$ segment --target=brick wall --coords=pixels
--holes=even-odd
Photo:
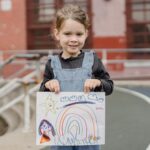
[[[22,50],[26,49],[26,21],[25,0],[0,0],[0,42],[0,50]]]

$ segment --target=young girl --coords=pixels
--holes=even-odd
[[[40,91],[49,91],[57,93],[62,91],[66,91],[68,92],[72,91],[77,92],[104,91],[108,95],[112,94],[113,88],[113,82],[110,78],[109,74],[105,69],[101,61],[94,52],[83,52],[82,49],[85,43],[85,41],[88,35],[88,31],[89,23],[88,17],[84,11],[78,6],[74,5],[66,5],[61,9],[57,12],[56,19],[56,27],[54,31],[55,37],[59,43],[62,51],[59,55],[53,56],[49,59],[47,63],[45,68],[44,79],[40,87]],[[101,146],[95,145],[87,146],[52,146],[50,150],[99,150]]]

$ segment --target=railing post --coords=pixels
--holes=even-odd
[[[36,80],[31,80],[33,79],[26,81],[19,81],[22,83],[24,90],[24,132],[28,132],[30,128],[30,118],[31,120],[30,111],[30,92],[28,91],[29,85],[37,83],[36,82]]]
[[[28,93],[28,88],[29,82],[24,81],[20,80],[19,82],[22,84],[24,92],[24,127],[23,131],[26,132],[28,132],[30,128],[30,95]]]
[[[104,49],[102,51],[102,60],[105,66],[107,63],[107,51],[108,50]]]
[[[30,127],[30,99],[28,94],[26,91],[25,95],[24,106],[24,130],[25,132],[29,131]]]
[[[36,73],[37,71],[36,76],[37,81],[38,83],[41,79],[41,75],[40,66],[40,61],[36,61],[35,63],[36,67]]]
[[[28,93],[28,87],[29,83],[23,82],[22,83],[24,90],[24,130],[22,131],[27,132],[28,132],[30,128],[30,97]]]

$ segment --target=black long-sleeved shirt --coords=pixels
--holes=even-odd
[[[93,79],[97,79],[101,80],[101,86],[94,89],[94,91],[103,91],[107,94],[105,95],[110,95],[112,93],[113,89],[113,82],[110,78],[109,74],[105,69],[101,61],[94,52],[94,63],[92,69],[92,77]],[[76,57],[72,57],[65,59],[61,57],[62,53],[58,55],[62,66],[62,68],[66,69],[71,68],[80,68],[82,65],[83,60],[84,56],[84,52],[80,51],[82,52]],[[46,82],[54,78],[54,75],[53,70],[51,66],[51,60],[49,59],[46,64],[44,75],[44,78],[42,82],[40,87],[40,91],[48,91],[50,90],[46,88],[45,85]]]

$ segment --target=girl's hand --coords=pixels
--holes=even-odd
[[[52,92],[59,93],[60,91],[60,86],[58,80],[54,79],[52,80],[50,80],[45,83],[45,87],[51,91]]]
[[[84,92],[89,92],[97,87],[101,85],[101,81],[97,79],[87,79],[84,84]]]

